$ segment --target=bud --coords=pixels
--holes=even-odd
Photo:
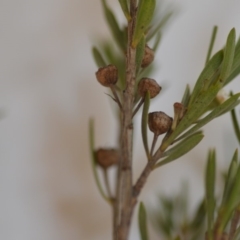
[[[96,74],[97,79],[100,84],[106,87],[110,87],[112,85],[116,84],[118,79],[118,70],[113,64],[107,66],[99,68]]]
[[[176,130],[175,129],[179,122],[183,117],[186,109],[185,108],[183,104],[178,102],[176,102],[176,104],[175,102],[173,106],[174,108],[174,117],[172,125],[172,130]]]
[[[98,164],[99,165],[103,168],[106,169],[111,166],[117,164],[119,161],[119,152],[115,149],[106,149],[100,148],[95,152],[96,160]]]
[[[145,47],[144,54],[141,65],[142,68],[146,68],[148,66],[153,62],[154,58],[154,51],[146,45]]]
[[[138,88],[138,92],[141,97],[145,97],[145,96],[148,90],[150,94],[150,98],[154,98],[157,94],[158,95],[161,90],[161,88],[158,84],[154,79],[147,78],[143,78],[139,81]]]
[[[161,112],[153,112],[148,114],[148,121],[149,129],[157,136],[162,134],[168,132],[168,131],[171,127],[172,123],[172,118],[167,115],[163,112],[159,111]]]

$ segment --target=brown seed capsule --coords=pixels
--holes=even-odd
[[[148,66],[153,62],[154,58],[154,51],[146,45],[145,47],[144,54],[141,65],[142,68],[144,68]]]
[[[180,121],[183,117],[186,109],[185,108],[183,104],[182,103],[176,102],[176,104],[175,102],[173,106],[174,108],[174,117],[173,122],[171,127],[173,131],[174,130],[175,130],[176,127]]]
[[[103,168],[106,169],[111,166],[117,164],[119,160],[119,152],[115,149],[107,149],[99,148],[95,153],[97,163]]]
[[[110,87],[112,85],[116,84],[118,79],[118,70],[113,64],[107,66],[99,68],[96,74],[97,79],[100,84],[106,87]]]
[[[159,111],[161,112],[153,112],[148,114],[148,122],[149,128],[152,132],[158,136],[159,135],[165,133],[171,128],[172,122],[172,118],[167,115],[163,112]]]
[[[150,98],[154,98],[157,94],[158,95],[161,90],[161,88],[158,84],[154,79],[147,78],[143,78],[139,81],[138,88],[138,92],[141,97],[145,97],[145,96],[148,90],[150,94]]]
[[[185,108],[183,104],[178,102],[177,102],[173,104],[174,108],[174,114],[179,117],[178,118],[180,121],[184,115],[186,109]]]

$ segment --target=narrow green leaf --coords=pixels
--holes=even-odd
[[[144,56],[145,48],[145,36],[142,36],[142,37],[138,45],[137,44],[136,53],[136,73],[138,73],[141,67],[142,60]]]
[[[211,150],[213,151],[209,151],[207,165],[206,171],[205,186],[206,209],[207,213],[207,221],[208,229],[207,236],[208,234],[208,239],[212,239],[213,229],[214,220],[215,202],[214,190],[215,188],[215,177],[216,165],[216,161],[215,150]]]
[[[162,36],[160,32],[158,32],[156,36],[154,44],[152,49],[153,49],[154,52],[156,52],[158,48],[161,41]]]
[[[199,132],[196,132],[190,136],[187,136],[186,138],[176,145],[176,144],[172,147],[166,151],[161,154],[161,158],[167,157],[170,156],[176,152],[180,150],[179,149],[183,147],[184,145],[184,141],[186,141],[190,138],[191,138],[195,135],[202,134],[202,131],[197,131]]]
[[[177,136],[178,136],[199,119],[200,116],[204,113],[208,106],[213,100],[216,96],[220,88],[219,84],[217,84],[213,86],[210,86],[208,90],[204,92],[201,92],[195,101],[189,108],[183,118],[177,126],[176,128],[171,134],[162,144],[160,147],[160,150],[163,151],[175,140]]]
[[[240,65],[234,69],[224,83],[224,85],[226,85],[230,82],[236,77],[240,74]]]
[[[153,28],[148,32],[147,37],[147,42],[148,42],[163,28],[172,16],[173,14],[173,12],[168,12],[160,21],[156,26],[156,27]]]
[[[108,24],[112,34],[115,40],[115,41],[118,45],[121,50],[124,51],[126,50],[126,43],[124,40],[124,34],[120,28],[118,23],[113,12],[112,11],[108,6],[106,2],[106,0],[102,0],[102,3],[106,20]]]
[[[97,167],[95,153],[94,135],[94,121],[91,119],[90,118],[89,125],[89,132],[90,150],[92,161],[92,167],[95,180],[97,187],[100,193],[103,198],[104,199],[109,203],[111,203],[111,201],[106,194],[105,194],[100,182],[100,180],[97,171]]]
[[[169,150],[170,154],[169,156],[155,165],[155,168],[162,166],[175,160],[176,159],[177,159],[184,155],[191,150],[201,141],[204,136],[201,131],[197,133],[192,135],[185,139],[176,146]]]
[[[209,122],[215,118],[219,116],[228,111],[231,111],[236,105],[236,103],[239,104],[239,102],[238,98],[240,97],[240,93],[234,95],[228,99],[220,105],[215,108],[212,112],[202,119],[198,121],[196,125],[192,127],[192,128],[182,135],[175,141],[177,141],[190,135],[191,134],[192,134],[201,128]]]
[[[236,230],[236,231],[232,240],[239,240],[240,234],[240,225]]]
[[[146,240],[150,239],[148,237],[147,220],[147,216],[145,207],[143,203],[141,202],[139,207],[138,218],[139,227],[141,238],[141,240]]]
[[[199,229],[200,229],[203,225],[204,227],[206,214],[205,199],[201,201],[195,213],[195,215],[190,225],[190,226],[193,230],[194,232]]]
[[[188,84],[185,89],[184,95],[183,96],[181,102],[185,107],[187,107],[190,99],[190,88]]]
[[[224,57],[221,69],[220,76],[220,80],[223,84],[227,78],[230,74],[231,73],[234,56],[235,48],[235,43],[236,35],[234,27],[230,32],[227,39],[226,45],[224,51]]]
[[[230,82],[238,75],[239,75],[240,71],[240,37],[237,43],[235,48],[235,52],[233,62],[231,71],[230,75],[229,75],[224,83],[224,85],[228,84]]]
[[[96,64],[99,68],[107,65],[98,49],[95,47],[93,47],[92,50],[92,54],[94,58]]]
[[[148,159],[150,159],[150,156],[148,144],[148,138],[147,134],[148,128],[148,114],[150,102],[150,97],[149,90],[146,95],[144,100],[144,104],[142,114],[142,121],[141,123],[142,137],[143,142],[146,154]]]
[[[148,27],[152,19],[155,8],[156,2],[156,0],[140,0],[138,6],[136,20],[136,24],[134,30],[132,42],[132,45],[135,49]]]
[[[232,189],[233,183],[235,182],[233,182],[236,176],[238,165],[238,150],[236,149],[231,161],[231,163],[228,170],[227,177],[225,183],[223,195],[222,200],[221,206],[223,207],[226,203]]]
[[[236,44],[235,51],[238,51],[240,48],[240,38],[239,36]]]
[[[221,222],[219,226],[219,231],[222,232],[223,232],[233,212],[238,205],[240,201],[240,166],[239,164],[237,171],[237,172],[233,181],[233,184],[231,192],[226,202],[221,218]]]
[[[239,124],[237,118],[235,109],[232,109],[231,112],[231,117],[234,129],[234,131],[239,143],[240,143],[240,129]]]
[[[223,60],[223,50],[221,50],[215,54],[208,62],[205,67],[202,71],[194,87],[193,91],[191,95],[189,106],[194,102],[202,90],[208,86],[212,77],[217,71],[221,64]]]
[[[207,64],[211,56],[213,47],[214,45],[215,40],[218,28],[217,26],[214,26],[212,33],[212,34],[209,47],[206,59],[205,65]]]
[[[131,18],[128,5],[128,0],[119,0],[119,2],[121,6],[123,12],[127,20],[129,21]]]

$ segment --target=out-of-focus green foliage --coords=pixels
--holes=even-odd
[[[190,213],[189,208],[188,189],[186,184],[183,184],[178,193],[168,197],[161,194],[158,199],[159,199],[159,203],[157,208],[153,209],[151,217],[156,230],[161,238],[159,239],[174,240],[172,239],[195,240],[200,240],[204,239],[204,230],[206,223],[206,213],[204,201],[202,200],[198,205],[193,213]]]
[[[138,219],[139,227],[141,238],[141,240],[147,240],[149,239],[148,235],[147,222],[147,215],[145,207],[143,203],[141,202],[139,206]]]

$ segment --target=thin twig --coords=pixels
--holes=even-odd
[[[132,119],[138,111],[140,107],[141,107],[144,102],[144,98],[141,98],[141,99],[138,104],[134,110],[133,114],[132,115]]]
[[[117,103],[121,111],[122,111],[122,105],[117,94],[116,90],[115,85],[111,85],[110,88],[113,94],[115,99],[114,99]]]
[[[135,205],[137,201],[137,197],[138,197],[142,189],[146,182],[148,177],[154,168],[155,164],[157,160],[155,159],[149,160],[145,167],[137,181],[133,188],[133,203],[132,201],[133,206]]]
[[[154,148],[158,139],[158,135],[154,134],[154,135],[151,148],[150,155],[151,157],[153,154]]]

